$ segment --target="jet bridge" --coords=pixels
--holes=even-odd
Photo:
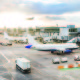
[[[80,42],[80,37],[76,37],[68,41],[68,43],[75,43]]]
[[[76,37],[72,39],[67,42],[68,43],[76,43],[79,47],[80,45],[80,37]]]

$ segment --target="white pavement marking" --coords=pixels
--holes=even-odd
[[[8,61],[9,64],[10,62],[10,60],[1,52],[0,52],[3,57]]]

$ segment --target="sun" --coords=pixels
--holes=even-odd
[[[23,28],[23,27],[29,28],[29,27],[36,27],[36,26],[46,25],[49,24],[48,22],[43,21],[42,19],[41,20],[38,19],[39,18],[39,15],[29,15],[24,13],[20,13],[20,12],[5,12],[5,13],[0,13],[0,27],[4,27],[4,26],[9,28],[18,28],[18,27],[22,27]],[[34,17],[34,19],[33,20],[26,20],[26,18],[31,18],[30,16]],[[50,23],[50,24],[52,24]]]
[[[4,25],[5,26],[10,27],[23,26],[24,24],[24,23],[26,16],[25,14],[15,12],[13,13],[4,13],[0,14],[0,20],[1,24],[0,25]],[[23,25],[22,26],[22,24],[23,24]]]

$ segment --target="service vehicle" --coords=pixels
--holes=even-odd
[[[77,55],[75,55],[74,58],[75,61],[80,61],[80,57]]]
[[[61,63],[60,62],[60,59],[58,58],[53,58],[52,61],[52,63],[57,64]]]
[[[67,57],[63,57],[62,59],[61,57],[61,62],[64,63],[68,61]]]
[[[2,45],[2,42],[0,42],[0,45]]]
[[[7,43],[2,43],[2,46],[7,46]]]
[[[18,58],[15,60],[16,66],[16,68],[22,72],[23,73],[27,72],[31,72],[31,68],[30,61],[28,59],[24,58]]]
[[[6,44],[10,46],[13,44],[10,42],[8,43]]]

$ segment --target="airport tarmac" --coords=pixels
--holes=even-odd
[[[80,55],[80,50],[77,50],[72,53],[69,55],[70,54],[62,55],[58,55],[52,54],[52,53],[48,51],[48,52],[43,51],[39,51],[31,49],[28,49],[24,48],[23,44],[15,44],[12,46],[0,46],[0,80],[80,80],[80,74],[79,69],[75,70],[68,70],[64,71],[58,70],[57,66],[58,67],[60,65],[66,65],[70,63],[74,64],[75,63],[74,60],[74,56],[75,54],[78,55],[76,54]],[[20,71],[16,69],[15,60],[18,57],[23,57],[28,58],[31,62],[31,73],[24,74],[20,72]],[[52,58],[57,57],[61,57],[59,58],[63,57],[64,56],[68,57],[68,61],[67,63],[53,64],[52,63]]]

